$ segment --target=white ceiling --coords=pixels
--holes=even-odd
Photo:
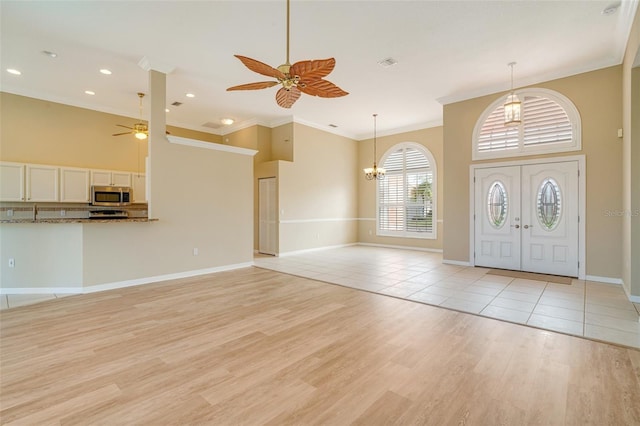
[[[442,124],[442,104],[509,89],[509,62],[517,62],[514,73],[515,87],[620,64],[638,0],[624,0],[614,14],[604,15],[602,10],[619,1],[371,1],[291,0],[291,62],[335,57],[337,66],[327,78],[351,94],[331,100],[303,95],[290,110],[280,108],[275,101],[276,87],[257,91],[227,92],[226,87],[270,79],[247,70],[233,55],[242,54],[276,67],[286,60],[286,1],[0,1],[1,22],[1,59],[0,90],[8,92],[137,118],[138,112],[137,91],[147,92],[147,73],[138,65],[142,58],[175,69],[167,77],[167,102],[185,102],[167,114],[168,124],[221,134],[254,122],[270,126],[294,120],[322,127],[331,124],[339,126],[331,131],[361,140],[372,135],[373,127],[372,113],[378,113],[378,135]],[[201,126],[208,122],[217,123],[225,116],[237,120],[233,127],[213,129]],[[377,62],[388,57],[396,58],[398,64],[384,69]],[[7,74],[6,68],[20,69],[22,76]],[[99,68],[109,68],[114,74],[107,76],[98,73]],[[45,50],[59,54],[54,60],[41,52]],[[84,95],[84,90],[94,90],[95,96]],[[196,94],[196,98],[185,98],[187,91]]]

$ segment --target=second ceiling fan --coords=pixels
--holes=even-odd
[[[115,125],[117,126],[126,128],[131,130],[125,132],[113,134],[112,136],[117,136],[133,134],[136,138],[142,140],[147,139],[148,135],[148,126],[142,119],[142,100],[145,94],[139,91],[137,94],[139,98],[139,121],[133,125],[133,127],[117,124]],[[165,132],[168,136],[171,133],[167,131]]]
[[[117,124],[115,125],[117,126],[126,128],[131,130],[124,132],[111,135],[113,136],[118,136],[132,134],[137,138],[142,140],[148,138],[148,128],[147,124],[142,121],[142,98],[146,95],[139,91],[137,94],[139,98],[139,121],[133,125],[133,127]]]
[[[278,81],[268,81],[251,83],[230,87],[226,91],[245,90],[257,90],[272,87],[279,84],[282,86],[276,94],[276,100],[278,105],[284,108],[290,108],[303,93],[313,96],[331,98],[344,96],[349,94],[333,83],[324,79],[335,67],[335,58],[300,61],[291,65],[289,59],[289,32],[290,0],[287,0],[287,27],[286,50],[286,62],[276,68],[270,66],[264,63],[245,56],[235,55],[247,68],[259,74],[274,78]]]

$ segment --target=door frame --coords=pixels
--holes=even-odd
[[[475,258],[474,254],[475,248],[475,186],[474,179],[476,169],[512,166],[519,166],[537,164],[545,164],[577,161],[579,174],[578,179],[578,213],[579,217],[578,232],[578,279],[582,280],[586,279],[586,172],[586,160],[585,155],[573,155],[571,156],[565,156],[520,160],[491,162],[471,164],[469,167],[469,258],[469,266],[475,266]]]

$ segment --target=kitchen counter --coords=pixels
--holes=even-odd
[[[2,202],[0,206],[0,224],[17,224],[40,223],[58,224],[79,223],[140,222],[150,222],[158,219],[148,219],[148,204],[135,204],[119,207],[111,207],[93,206],[88,204],[74,203],[12,203]]]
[[[35,223],[106,223],[139,222],[154,222],[160,220],[156,218],[131,218],[109,219],[99,219],[77,218],[62,218],[58,219],[22,219],[4,220],[0,220],[0,224],[8,224],[12,223],[16,224]]]

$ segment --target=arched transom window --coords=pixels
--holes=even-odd
[[[377,223],[378,235],[388,236],[432,239],[436,238],[436,164],[429,150],[417,143],[406,142],[394,146],[383,155],[381,164],[386,170],[385,178],[377,181],[378,185],[378,193],[377,202],[378,206]]]
[[[473,135],[473,151],[472,155],[474,160],[484,159],[572,151],[581,150],[581,121],[578,111],[569,99],[557,92],[545,89],[520,89],[516,93],[522,102],[521,124],[514,126],[504,126],[504,104],[506,99],[506,95],[497,100],[484,111],[476,124]]]

